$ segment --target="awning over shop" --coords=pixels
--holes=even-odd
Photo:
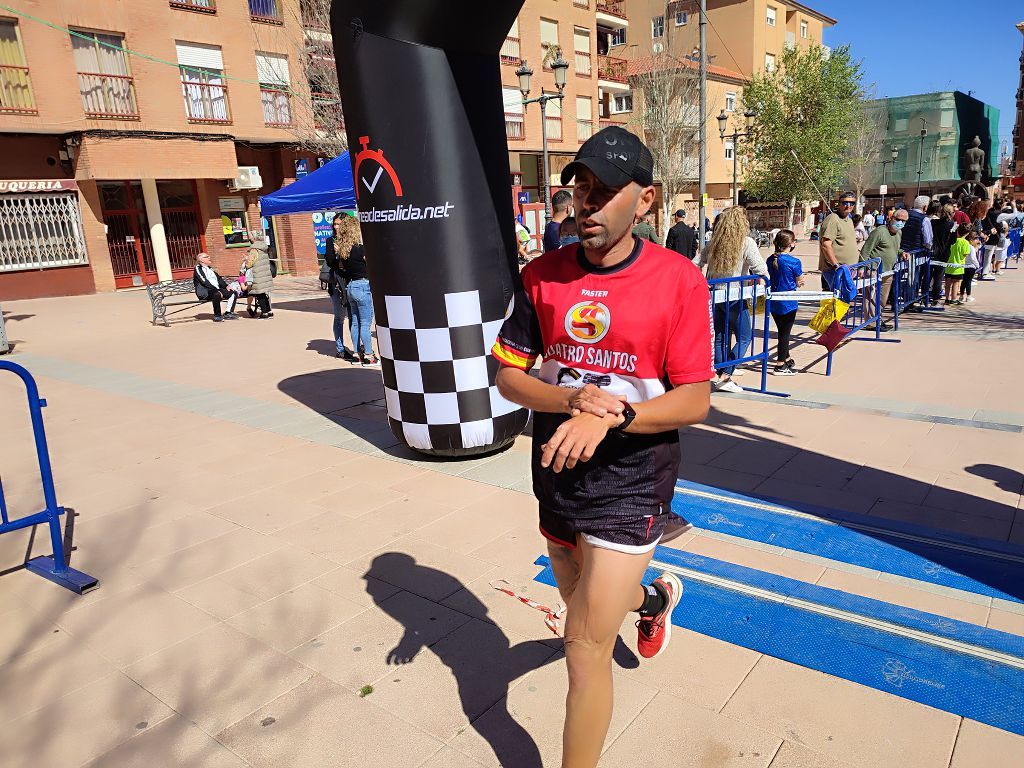
[[[234,179],[238,169],[234,140],[217,138],[201,141],[185,138],[170,138],[162,139],[135,137],[120,137],[84,134],[78,149],[75,178],[80,181],[89,179],[110,180],[151,178],[156,179]]]
[[[352,168],[349,157],[350,153],[346,152],[315,171],[273,193],[261,197],[261,214],[265,216],[308,212],[356,210],[356,199]]]

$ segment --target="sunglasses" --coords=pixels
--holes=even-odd
[[[854,201],[844,200],[843,200],[839,202],[840,207],[841,206],[854,207],[856,203]]]

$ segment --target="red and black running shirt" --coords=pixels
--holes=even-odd
[[[594,267],[585,258],[581,247],[575,244],[544,254],[522,270],[523,291],[516,298],[491,352],[504,365],[529,371],[541,357],[540,378],[550,384],[576,388],[592,383],[633,403],[647,401],[665,393],[672,386],[708,381],[713,377],[713,336],[708,285],[697,267],[689,260],[654,243],[634,238],[634,249],[626,260],[609,268]],[[591,460],[559,473],[539,467],[540,448],[568,415],[536,413],[534,417],[533,466],[534,490],[542,506],[571,517],[593,517],[611,514],[655,514],[672,496],[680,458],[677,430],[648,436],[611,432]]]

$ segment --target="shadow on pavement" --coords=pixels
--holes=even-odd
[[[473,643],[452,642],[452,635],[428,645],[422,635],[423,612],[408,609],[409,603],[386,599],[395,594],[390,588],[381,593],[376,584],[414,585],[437,594],[464,594],[473,603],[466,612],[487,621],[487,609],[454,577],[442,571],[419,564],[408,554],[388,551],[375,557],[363,578],[367,581],[367,591],[381,610],[406,628],[400,643],[388,652],[387,664],[404,665],[413,663],[420,652],[427,647],[449,669],[456,680],[463,712],[477,733],[487,741],[502,766],[516,766],[520,768],[542,768],[541,756],[535,741],[508,711],[507,694],[511,683],[529,672],[559,659],[561,654],[540,642],[528,641],[512,646],[507,636],[494,624],[487,623],[487,632],[477,635]]]

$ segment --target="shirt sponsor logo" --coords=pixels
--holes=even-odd
[[[611,313],[607,306],[600,302],[588,301],[578,303],[572,306],[566,314],[564,325],[566,333],[574,340],[588,344],[596,343],[602,340],[607,334],[610,328],[611,320]]]

